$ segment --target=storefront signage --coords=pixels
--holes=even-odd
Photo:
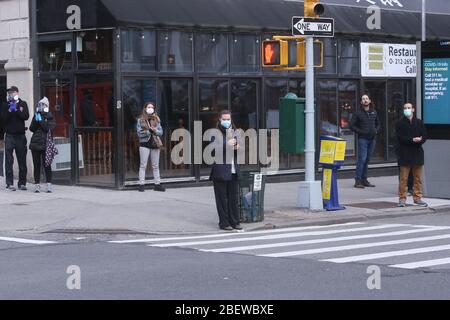
[[[417,73],[417,52],[416,45],[402,44],[365,43],[361,43],[361,72],[363,77],[407,77],[409,78],[416,77]]]

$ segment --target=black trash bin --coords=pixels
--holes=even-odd
[[[261,174],[258,172],[241,172],[239,179],[239,202],[240,218],[241,222],[245,223],[260,222],[264,220],[264,195],[266,176]]]

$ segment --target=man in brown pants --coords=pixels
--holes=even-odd
[[[429,206],[422,199],[422,177],[424,165],[424,151],[422,146],[426,141],[426,130],[422,121],[414,116],[415,109],[411,103],[406,103],[403,108],[404,115],[396,124],[396,133],[399,147],[398,154],[398,162],[400,169],[399,198],[399,207],[406,207],[407,189],[408,177],[411,170],[412,170],[414,178],[413,194],[414,204],[420,206]]]

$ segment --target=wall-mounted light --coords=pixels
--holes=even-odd
[[[166,33],[164,38],[167,42],[169,39],[169,35],[170,34]]]
[[[213,42],[217,41],[216,40],[215,36],[213,33],[211,40]]]

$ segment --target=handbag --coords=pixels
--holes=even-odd
[[[152,134],[149,140],[150,148],[153,149],[159,149],[163,147],[162,141],[161,141],[160,137]]]
[[[54,143],[51,130],[49,130],[47,134],[46,148],[45,151],[45,165],[46,167],[50,167],[56,155],[58,155],[59,152]]]

